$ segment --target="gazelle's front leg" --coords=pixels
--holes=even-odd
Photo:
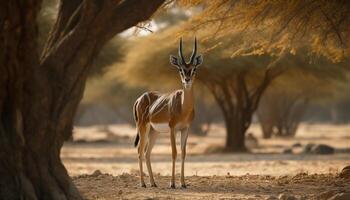
[[[151,152],[154,145],[155,144],[158,133],[152,130],[152,131],[149,132],[148,145],[146,152],[146,162],[149,175],[149,176],[151,187],[157,187],[156,183],[155,183],[152,170],[150,156],[151,158]]]
[[[181,131],[181,181],[180,179],[181,183],[181,187],[184,188],[186,188],[186,186],[184,178],[184,165],[186,154],[186,147],[188,135],[188,128],[186,128]]]
[[[177,154],[176,145],[176,133],[174,128],[171,128],[170,138],[171,140],[172,156],[172,174],[170,186],[171,188],[175,188],[175,166]]]

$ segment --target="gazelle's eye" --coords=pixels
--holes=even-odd
[[[196,68],[193,68],[191,71],[191,75],[194,75],[195,74]]]

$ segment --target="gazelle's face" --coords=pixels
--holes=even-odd
[[[182,38],[180,39],[179,50],[179,57],[176,57],[171,55],[170,58],[170,63],[175,66],[178,70],[181,78],[182,84],[185,89],[187,89],[191,88],[194,81],[197,68],[203,61],[203,56],[201,55],[196,55],[197,47],[197,43],[195,38],[195,42],[192,54],[189,62],[187,64],[182,54]]]
[[[195,75],[196,67],[187,68],[183,67],[181,67],[180,69],[179,67],[179,72],[181,79],[183,87],[187,89],[191,87],[194,81],[195,77]]]

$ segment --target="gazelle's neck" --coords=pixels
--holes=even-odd
[[[194,101],[193,88],[192,86],[189,88],[183,88],[182,105],[182,111],[185,112],[191,112],[193,110],[194,106]]]

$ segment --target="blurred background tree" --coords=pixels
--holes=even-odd
[[[313,101],[330,98],[336,95],[336,90],[339,86],[339,82],[346,82],[346,70],[339,64],[338,66],[324,60],[321,63],[318,59],[317,62],[312,63],[306,62],[299,62],[299,66],[288,66],[288,71],[276,79],[276,80],[266,92],[262,98],[257,111],[257,116],[261,125],[264,138],[270,138],[273,136],[284,136],[291,137],[295,135],[299,125],[303,118],[309,104]]]

